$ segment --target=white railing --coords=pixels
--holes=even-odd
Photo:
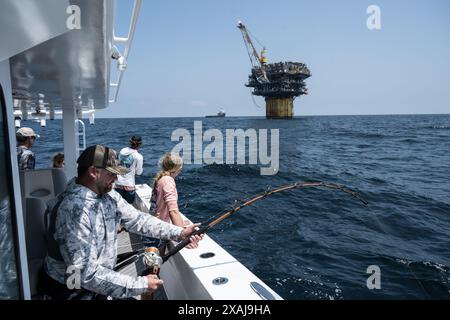
[[[111,82],[110,85],[111,88],[115,88],[114,95],[113,99],[109,99],[109,103],[113,103],[117,101],[118,94],[120,87],[123,75],[127,65],[127,61],[132,42],[134,35],[139,14],[142,0],[135,0],[129,28],[128,32],[127,37],[117,37],[114,32],[113,39],[114,44],[124,44],[124,50],[123,54],[119,52],[118,48],[114,46],[116,58],[118,61],[118,73],[116,82]]]

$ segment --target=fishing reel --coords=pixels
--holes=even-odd
[[[161,258],[159,250],[155,247],[147,247],[143,255],[143,261],[144,265],[149,269],[146,273],[151,274],[158,274],[161,266],[163,262],[163,259]]]

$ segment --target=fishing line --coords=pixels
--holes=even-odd
[[[231,210],[227,211],[211,222],[207,224],[203,223],[200,227],[180,242],[166,254],[162,257],[163,263],[190,243],[190,236],[204,234],[208,230],[228,217],[245,207],[250,205],[271,195],[289,190],[301,188],[316,187],[322,187],[341,191],[354,197],[366,205],[369,203],[354,191],[349,189],[344,186],[332,183],[316,182],[308,182],[300,183],[299,182],[272,189],[268,189],[264,192],[245,202],[234,206]]]

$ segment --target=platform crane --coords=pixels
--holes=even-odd
[[[243,23],[239,21],[237,26],[240,30],[242,34],[252,66],[257,70],[261,70],[261,74],[257,78],[258,82],[263,83],[270,83],[266,73],[265,66],[267,62],[265,51],[265,47],[262,48],[260,55],[258,53],[252,41],[249,33],[247,29]]]

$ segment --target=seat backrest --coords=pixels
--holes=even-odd
[[[26,170],[20,172],[21,191],[23,199],[30,198],[37,198],[42,200],[45,202],[56,197],[60,192],[64,191],[67,183],[67,179],[63,170],[55,168],[48,169]]]
[[[37,286],[39,277],[39,273],[43,265],[44,260],[47,253],[46,231],[44,221],[44,217],[46,209],[46,205],[43,200],[36,198],[25,198],[25,229],[26,241],[27,255],[31,292],[32,296],[37,294]]]

